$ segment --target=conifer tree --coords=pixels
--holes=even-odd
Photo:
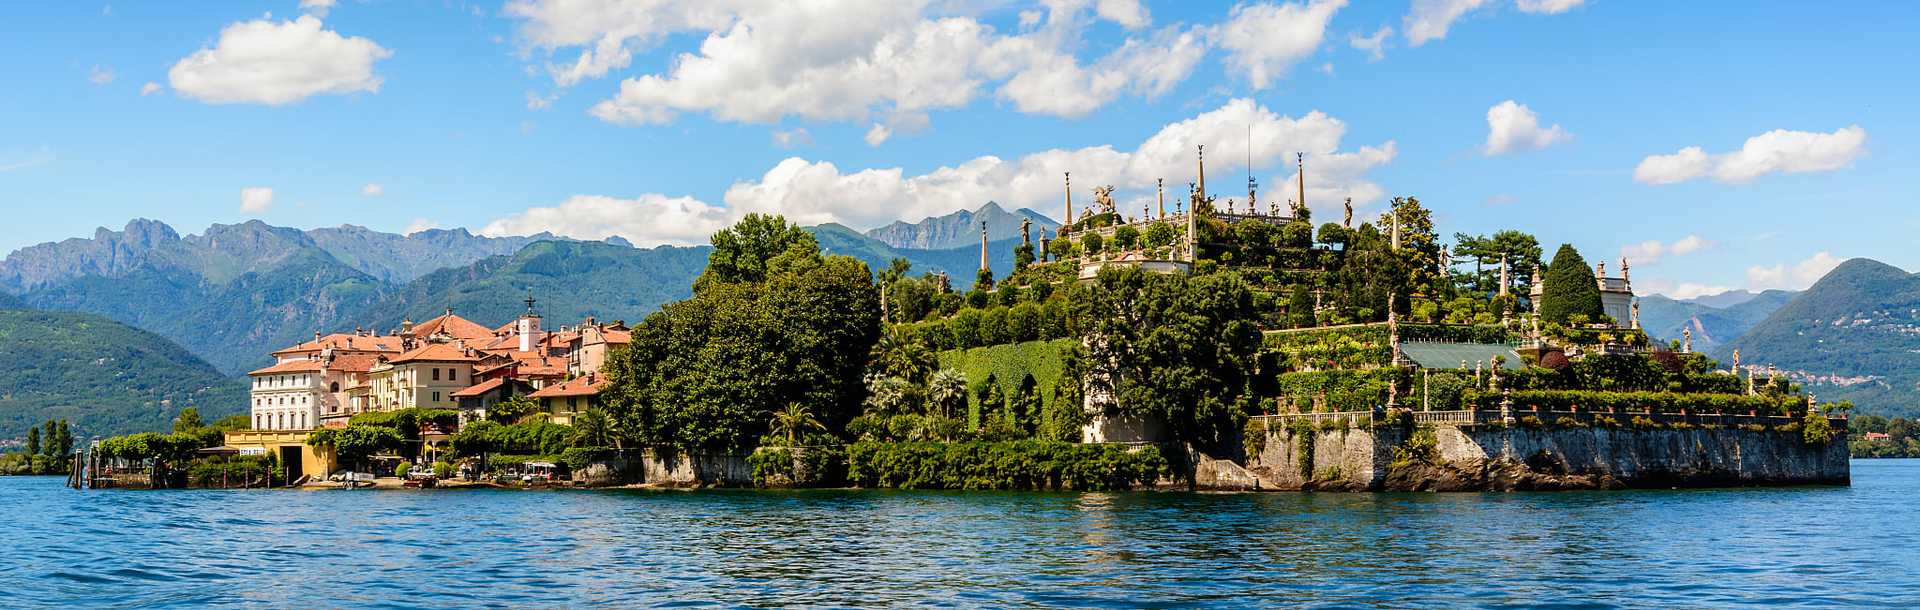
[[[61,419],[57,427],[59,453],[63,456],[69,456],[73,454],[73,440],[67,420]]]
[[[43,441],[42,446],[47,456],[52,457],[57,456],[58,446],[54,441],[57,437],[57,423],[53,420],[49,420],[44,423],[41,435]]]
[[[41,453],[41,445],[40,432],[38,427],[33,427],[28,430],[26,442],[26,451],[29,456]]]
[[[1580,314],[1596,319],[1603,313],[1597,280],[1592,269],[1571,245],[1563,244],[1556,253],[1545,273],[1544,284],[1545,293],[1538,309],[1540,315],[1549,322],[1565,324],[1571,315]]]

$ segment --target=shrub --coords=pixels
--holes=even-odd
[[[607,460],[614,456],[614,450],[606,447],[573,447],[560,452],[560,462],[564,463],[570,471],[579,471],[594,462]]]
[[[1655,421],[1643,416],[1635,416],[1629,421],[1634,428],[1641,429],[1656,429],[1660,427]]]
[[[395,477],[406,478],[410,472],[412,465],[410,461],[402,460],[395,466],[395,473],[394,471]]]
[[[930,443],[856,443],[847,447],[847,480],[861,487],[916,489],[1126,490],[1156,481],[1170,472],[1169,465],[1158,449],[1151,446],[1135,448],[1108,444],[1087,444],[1028,440],[1007,442]]]
[[[1561,416],[1554,421],[1554,426],[1565,428],[1580,428],[1587,427],[1587,424],[1568,416]]]
[[[1835,437],[1835,433],[1825,415],[1813,409],[1809,409],[1803,418],[1802,434],[1804,442],[1809,445],[1825,445]]]
[[[1518,422],[1521,426],[1529,428],[1540,428],[1543,426],[1543,422],[1537,417],[1532,415],[1529,415],[1518,418]]]

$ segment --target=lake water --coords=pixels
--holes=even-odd
[[[1115,494],[840,491],[73,491],[55,477],[0,478],[0,528],[7,540],[0,562],[0,607],[85,606],[415,607],[661,605],[692,606],[1358,606],[1920,606],[1920,460],[1854,461],[1851,488],[1814,488],[1497,494]]]

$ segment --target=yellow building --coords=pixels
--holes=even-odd
[[[588,374],[559,384],[546,386],[528,396],[541,403],[551,422],[558,424],[572,425],[576,417],[587,410],[600,404],[599,394],[611,383],[606,377],[597,373]]]
[[[477,351],[445,343],[432,343],[374,365],[368,373],[370,410],[389,411],[410,408],[454,409],[458,407],[456,392],[474,385],[473,377],[475,366],[481,359]]]
[[[259,430],[227,431],[224,436],[224,445],[238,449],[242,455],[273,455],[278,457],[288,481],[296,481],[303,476],[310,476],[316,479],[324,478],[337,468],[334,452],[330,449],[311,447],[306,444],[309,431]]]

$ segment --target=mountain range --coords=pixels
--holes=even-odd
[[[960,210],[943,216],[926,218],[911,224],[899,221],[867,231],[865,235],[894,248],[921,250],[936,250],[962,248],[979,244],[980,223],[985,223],[989,242],[1003,241],[1019,238],[1022,220],[1030,221],[1029,236],[1036,242],[1040,239],[1042,231],[1058,232],[1059,222],[1025,207],[1009,213],[996,203],[990,201],[977,210]]]
[[[1793,297],[1745,333],[1711,352],[1725,363],[1735,349],[1741,350],[1743,365],[1777,365],[1823,401],[1852,400],[1860,411],[1890,416],[1920,416],[1920,277],[1878,261],[1857,258],[1842,263],[1805,291]]]
[[[1659,295],[1640,296],[1642,327],[1653,337],[1664,341],[1683,339],[1683,330],[1691,330],[1694,349],[1710,353],[1725,342],[1738,338],[1796,295],[1794,291],[1768,290],[1760,293],[1737,291],[1689,300],[1677,300]]]

